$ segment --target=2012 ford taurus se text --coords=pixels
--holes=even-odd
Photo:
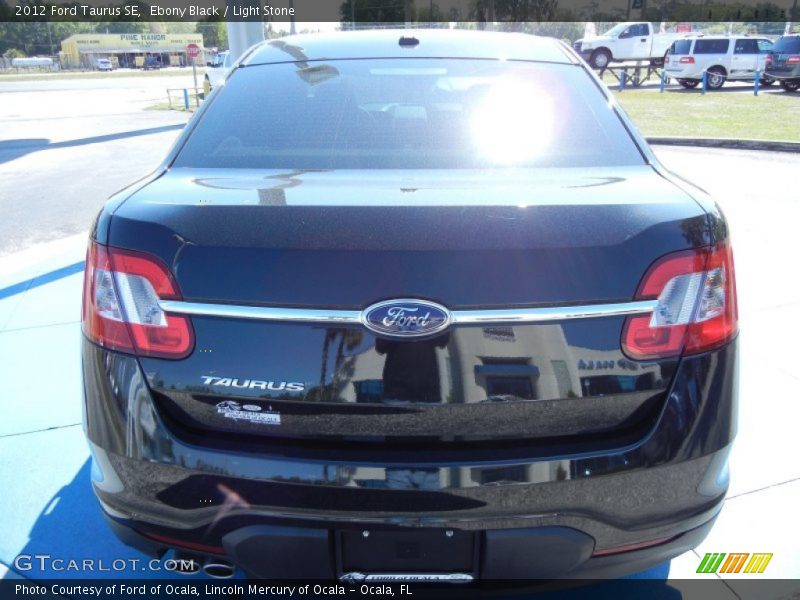
[[[471,581],[614,576],[648,568],[696,546],[710,530],[727,490],[727,458],[736,429],[737,311],[733,260],[726,221],[705,193],[666,171],[587,65],[567,46],[550,38],[478,32],[382,31],[283,38],[253,47],[194,116],[159,171],[109,200],[93,227],[87,261],[83,304],[85,425],[93,456],[92,484],[112,528],[125,542],[156,555],[172,549],[206,561],[212,575],[230,575],[235,565],[254,578]]]

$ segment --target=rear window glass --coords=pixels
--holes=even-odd
[[[695,43],[694,54],[722,54],[727,53],[730,40],[726,39],[698,39]]]
[[[677,55],[686,55],[690,53],[690,51],[692,40],[678,40],[673,43],[669,50],[670,54]]]
[[[486,60],[444,59],[372,59],[290,63],[244,67],[236,71],[210,106],[177,157],[174,166],[203,168],[374,169],[474,168],[504,166],[599,166],[643,164],[643,159],[623,125],[590,77],[576,65]]]
[[[783,37],[778,40],[773,47],[771,51],[778,53],[800,53],[800,36],[795,36],[791,37]]]

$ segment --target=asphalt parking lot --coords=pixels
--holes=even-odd
[[[107,195],[156,166],[187,117],[178,113],[142,111],[144,107],[164,97],[164,81],[119,79],[109,86],[66,81],[0,85],[0,273],[0,376],[4,382],[0,405],[0,480],[4,485],[4,508],[0,513],[0,566],[0,575],[21,554],[41,553],[71,557],[142,558],[114,538],[102,520],[89,486],[90,459],[81,428],[79,361],[81,266],[88,226]],[[740,302],[742,363],[739,433],[731,458],[731,484],[728,499],[711,535],[699,548],[640,576],[674,581],[697,576],[717,581],[718,598],[764,598],[763,588],[755,592],[743,575],[698,575],[694,572],[705,552],[768,552],[774,555],[763,577],[779,579],[772,597],[800,596],[800,546],[794,514],[800,501],[800,443],[796,434],[800,411],[796,390],[800,382],[800,370],[796,356],[796,314],[800,306],[800,280],[794,275],[795,237],[800,215],[797,188],[800,154],[663,147],[656,151],[666,166],[706,188],[717,198],[730,220],[735,251]],[[36,568],[22,573],[29,577],[78,576],[82,575]],[[153,576],[152,572],[130,568],[123,573],[131,577]],[[116,576],[120,573],[96,573],[100,576]]]
[[[106,198],[113,192],[153,169],[160,161],[166,148],[186,121],[186,115],[173,112],[143,110],[149,106],[166,100],[166,89],[192,86],[191,74],[162,77],[101,78],[0,82],[0,207],[3,217],[0,223],[0,256],[23,249],[33,244],[85,231],[88,223],[99,208],[97,198]]]

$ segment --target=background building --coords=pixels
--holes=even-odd
[[[145,59],[150,56],[150,63],[154,60],[161,66],[183,66],[190,65],[191,61],[186,54],[187,44],[196,44],[204,51],[203,34],[190,33],[168,34],[142,33],[122,33],[118,34],[75,34],[62,41],[60,57],[63,67],[73,67],[94,68],[97,58],[110,58],[116,67],[139,68],[145,66]],[[203,51],[196,61],[199,65],[205,64],[205,57]]]

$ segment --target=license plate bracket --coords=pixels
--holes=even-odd
[[[337,565],[340,576],[353,572],[368,573],[459,573],[476,575],[479,539],[475,532],[439,529],[416,529],[412,530],[346,530],[337,532]]]

